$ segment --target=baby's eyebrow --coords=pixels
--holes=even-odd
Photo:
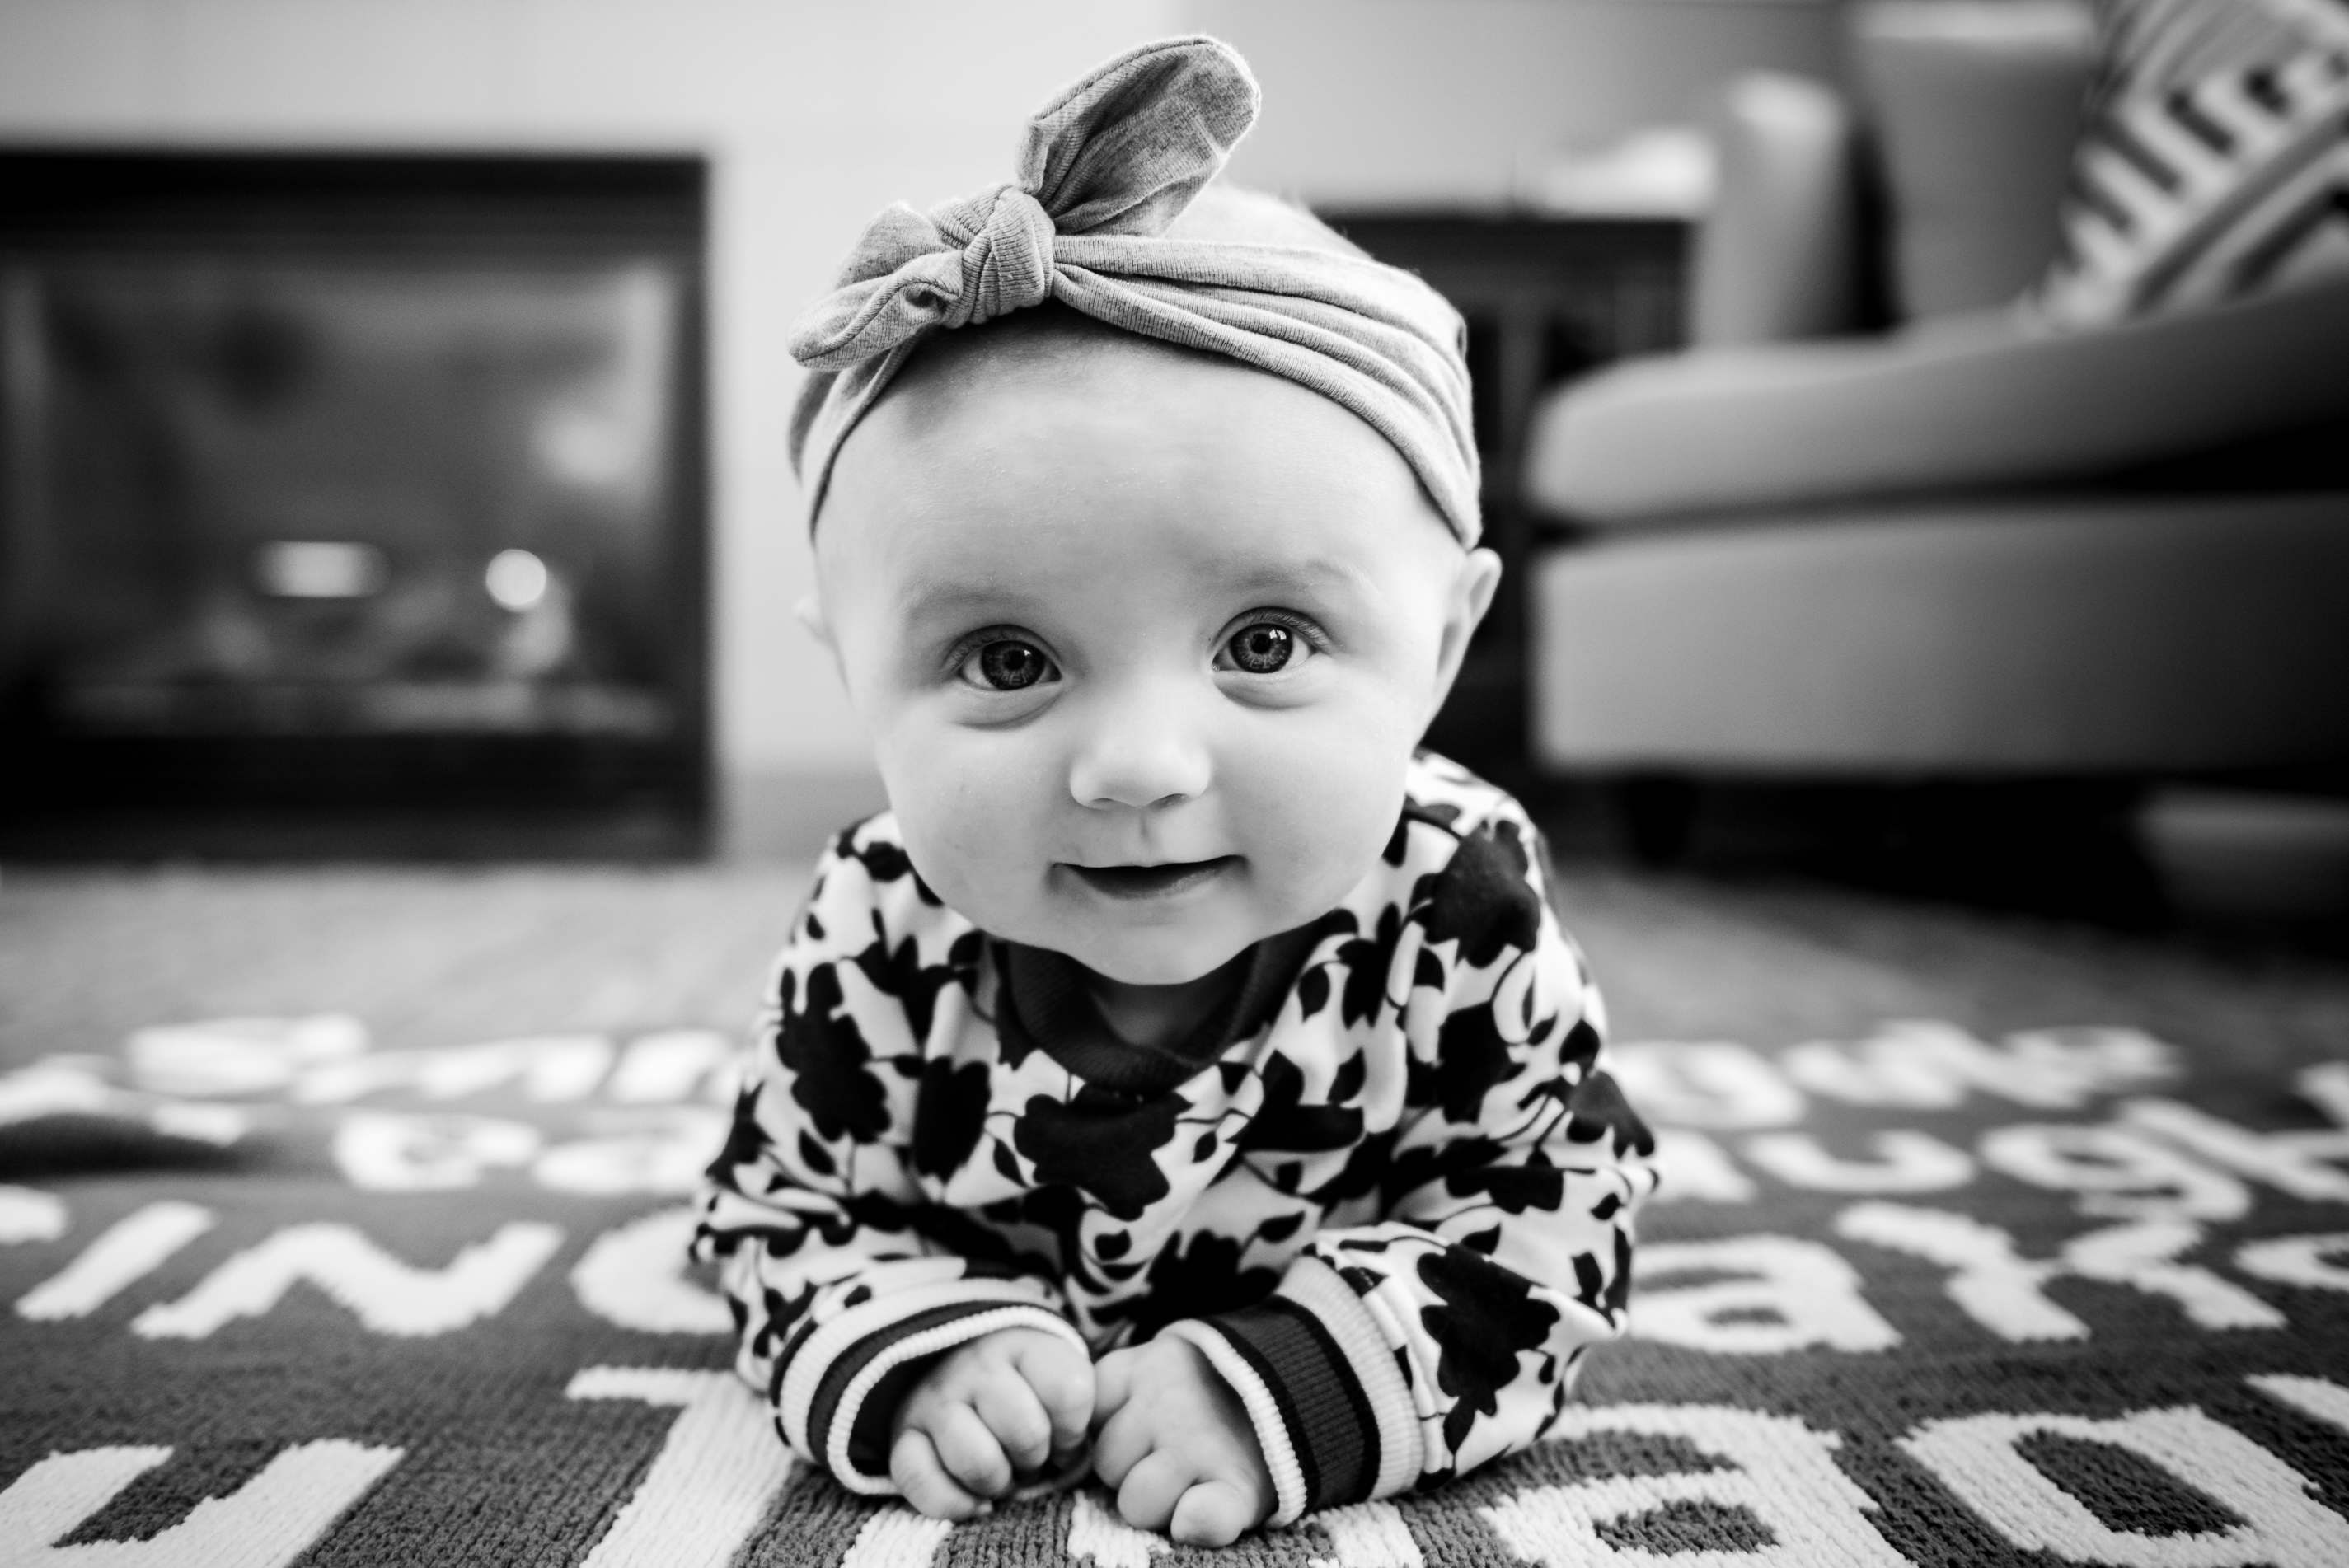
[[[1356,599],[1377,596],[1373,580],[1352,562],[1336,555],[1287,556],[1241,551],[1211,564],[1201,577],[1219,597],[1277,600],[1292,596]],[[1048,608],[1034,581],[962,577],[936,577],[914,586],[904,600],[903,618],[910,624],[999,619],[1017,622]]]
[[[1300,590],[1362,594],[1372,591],[1372,581],[1356,563],[1342,557],[1319,555],[1300,558],[1243,556],[1229,561],[1218,574],[1226,592],[1275,593]]]
[[[937,618],[964,618],[981,611],[993,614],[1012,614],[1030,603],[1031,596],[1010,585],[988,582],[974,583],[968,580],[935,581],[916,587],[905,601],[905,618],[916,622]]]

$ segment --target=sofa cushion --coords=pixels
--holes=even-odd
[[[1875,338],[1692,353],[1623,363],[1553,394],[1534,414],[1526,468],[1528,500],[1539,510],[1604,527],[1630,527],[1695,516],[1715,524],[1807,506],[2094,479],[2265,437],[2349,420],[2349,279],[2330,284],[2087,334],[2049,333],[2012,309],[1929,324]]]
[[[1780,73],[1754,72],[1733,80],[1716,104],[1709,126],[1721,164],[1720,193],[1697,234],[1691,285],[1689,337],[1702,346],[1790,341],[1833,335],[1861,325],[1859,158],[1857,129],[1841,97],[1823,84]]]
[[[2040,303],[2049,320],[2066,325],[2098,325],[2141,315],[2251,296],[2319,277],[2349,274],[2349,5],[2337,0],[2116,0],[2109,14],[2103,77],[2090,129],[2082,141],[2065,220],[2064,254],[2049,276]]]
[[[1560,769],[1699,769],[1747,773],[2098,773],[2341,765],[2349,751],[2349,496],[2034,499],[1891,508],[1753,529],[1613,539],[1553,550],[1537,558],[1529,591],[1533,745],[1538,761]]]
[[[1936,317],[2011,302],[2039,282],[2057,253],[2059,213],[2096,57],[2095,15],[2082,0],[1876,0],[1852,12],[1853,64],[1878,155],[1889,227],[1889,294],[1896,319]]]

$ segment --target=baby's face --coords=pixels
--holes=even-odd
[[[933,344],[842,449],[818,530],[822,624],[866,725],[915,868],[948,904],[998,937],[1060,951],[1117,981],[1159,985],[1198,978],[1251,944],[1325,913],[1366,873],[1395,829],[1409,755],[1442,698],[1498,573],[1490,552],[1462,551],[1392,447],[1352,415],[1307,388],[1212,357],[1057,330],[990,352]]]

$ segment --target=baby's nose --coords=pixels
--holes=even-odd
[[[1208,752],[1190,727],[1183,723],[1178,702],[1132,698],[1111,705],[1092,725],[1072,760],[1070,790],[1078,804],[1096,809],[1121,807],[1141,810],[1196,798],[1206,790],[1212,771]]]

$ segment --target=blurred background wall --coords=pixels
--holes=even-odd
[[[1021,119],[1057,88],[1098,59],[1150,36],[1204,30],[1237,44],[1265,82],[1267,113],[1234,164],[1236,177],[1319,203],[1354,208],[1503,208],[1531,159],[1698,113],[1709,90],[1754,67],[1837,77],[1837,7],[1826,0],[0,0],[0,139],[25,144],[695,152],[711,162],[710,339],[713,663],[719,775],[737,850],[790,852],[877,796],[862,738],[825,660],[788,613],[812,580],[781,436],[800,374],[783,348],[789,325],[875,208],[896,197],[922,203],[1002,179]]]

